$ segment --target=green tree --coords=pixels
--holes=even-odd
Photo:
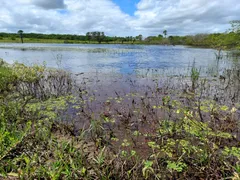
[[[236,33],[240,33],[240,20],[232,20],[234,21],[230,21],[231,27],[231,31]]]
[[[89,32],[87,32],[86,35],[87,40],[90,42],[91,38],[91,33]]]
[[[170,44],[174,45],[174,37],[173,36],[169,36],[168,38],[170,42]]]
[[[23,30],[19,30],[18,33],[20,37],[22,44],[23,42]]]
[[[103,41],[105,37],[105,33],[103,32],[93,31],[95,32],[88,32],[87,31],[86,36],[89,41],[92,40],[98,41],[99,44]]]
[[[140,35],[136,37],[139,41],[142,41],[143,37],[141,34]]]
[[[99,44],[104,40],[105,36],[104,32],[97,32],[97,37],[96,37]]]
[[[163,33],[166,39],[167,34],[167,30],[164,30]]]

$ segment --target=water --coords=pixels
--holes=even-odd
[[[225,51],[223,58],[218,61],[215,56],[216,50],[210,49],[191,48],[182,46],[136,45],[95,45],[51,44],[0,44],[0,57],[9,63],[16,61],[29,65],[36,64],[45,64],[49,67],[61,68],[75,73],[76,86],[74,86],[73,93],[79,99],[74,104],[70,103],[66,111],[59,113],[59,119],[74,125],[75,133],[78,134],[79,129],[89,127],[92,119],[103,121],[102,117],[106,116],[115,120],[114,124],[107,122],[103,122],[103,127],[106,132],[113,132],[116,137],[121,140],[115,144],[112,146],[118,151],[123,139],[127,139],[130,141],[134,139],[133,132],[138,131],[144,134],[153,134],[158,126],[159,120],[170,119],[170,114],[166,111],[159,108],[155,109],[151,107],[163,105],[162,98],[168,96],[179,101],[189,108],[192,104],[196,104],[192,98],[196,96],[188,96],[184,99],[191,87],[191,81],[189,77],[177,76],[173,76],[165,78],[161,76],[147,78],[150,73],[157,75],[165,71],[171,75],[181,74],[189,70],[194,61],[201,70],[206,70],[218,72],[222,69],[239,65],[238,60],[234,60],[225,56]],[[230,71],[229,76],[226,75],[221,81],[219,74],[214,76],[214,81],[210,79],[200,86],[199,85],[195,91],[197,95],[201,91],[202,100],[215,99],[219,104],[231,107],[235,103],[240,103],[240,84],[238,68],[234,73]],[[145,136],[140,135],[137,140],[136,151],[143,155],[148,155],[146,140]],[[50,89],[47,85],[43,85],[40,92]],[[63,84],[60,77],[58,84],[61,84],[60,89]],[[50,88],[59,89],[59,85]],[[145,75],[135,77],[138,73]],[[79,108],[73,108],[76,104]],[[54,90],[49,92],[54,94]]]
[[[216,50],[210,49],[192,48],[181,46],[140,45],[97,45],[61,44],[39,44],[29,43],[21,44],[5,43],[0,43],[0,58],[4,59],[7,63],[12,63],[16,61],[27,65],[38,64],[45,64],[49,67],[61,68],[75,73],[84,72],[102,72],[107,73],[111,72],[123,74],[135,74],[141,72],[147,73],[150,69],[161,70],[166,70],[172,74],[180,74],[186,70],[195,61],[197,67],[206,68],[212,68],[216,67],[216,55],[215,57]],[[232,62],[227,60],[228,59],[224,56],[217,68],[224,68],[232,65]]]

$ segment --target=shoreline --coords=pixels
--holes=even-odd
[[[104,42],[100,43],[96,42],[88,42],[78,41],[74,41],[70,43],[64,43],[64,41],[62,40],[50,40],[42,41],[41,40],[37,41],[28,41],[23,43],[16,41],[4,41],[0,40],[0,44],[5,44],[3,43],[10,44],[53,44],[72,45],[134,45],[140,45],[149,46],[153,45],[160,46],[182,46],[190,48],[210,49],[218,50],[220,49],[209,45],[204,46],[202,45],[196,45],[180,44],[172,45],[174,44],[170,44],[152,43],[146,43],[142,42],[128,43],[114,42],[108,43]],[[238,54],[240,51],[240,47],[236,46],[236,47],[229,48],[225,47],[222,47],[221,50],[226,51],[237,51]]]

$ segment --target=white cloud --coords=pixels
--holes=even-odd
[[[137,9],[133,17],[121,11],[119,7],[110,0],[10,0],[2,0],[0,8],[0,31],[5,32],[17,32],[20,28],[27,32],[56,33],[79,34],[84,34],[89,31],[103,31],[108,35],[113,35],[122,36],[143,34],[144,36],[161,34],[164,29],[167,29],[169,35],[180,35],[200,33],[224,32],[230,27],[228,21],[233,20],[240,19],[240,5],[239,0],[191,0],[141,0],[137,5]]]
[[[229,27],[229,21],[235,19],[240,19],[240,5],[239,0],[199,0],[142,0],[137,4],[138,9],[135,13],[137,19],[135,20],[136,26],[142,27],[142,30],[147,33],[150,32],[149,34],[158,32],[162,33],[163,29],[168,29],[169,34],[185,34],[206,33],[210,33],[218,31],[223,32]]]

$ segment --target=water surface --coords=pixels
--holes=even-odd
[[[197,67],[206,68],[211,68],[216,67],[216,55],[215,57],[216,50],[210,49],[192,48],[181,46],[142,45],[105,45],[65,44],[51,44],[29,43],[22,44],[4,43],[0,43],[0,58],[1,58],[10,63],[17,61],[28,65],[45,63],[49,67],[55,67],[64,69],[75,73],[82,72],[102,72],[107,73],[111,72],[123,74],[135,74],[141,72],[147,72],[151,69],[158,70],[166,70],[170,72],[170,74],[177,74],[185,72],[188,67],[192,65],[193,61],[195,61]],[[224,68],[232,65],[232,62],[230,61],[224,56],[220,63],[218,68]]]

